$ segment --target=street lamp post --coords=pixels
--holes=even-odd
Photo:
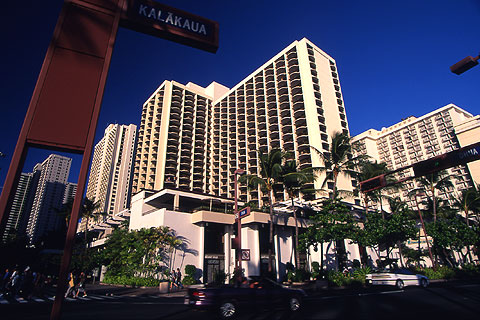
[[[236,169],[234,173],[234,212],[235,218],[237,222],[237,236],[235,240],[237,244],[237,249],[236,247],[237,252],[236,257],[237,255],[236,268],[238,281],[240,284],[242,277],[242,271],[241,264],[242,260],[241,253],[241,219],[238,213],[238,195],[237,190],[238,188],[237,175],[241,175],[245,173],[245,170],[241,169]]]
[[[469,56],[463,59],[450,67],[451,72],[455,73],[455,74],[459,75],[479,64],[478,60],[480,59],[480,55],[476,57]]]
[[[414,198],[415,196],[415,201],[419,215],[421,223],[425,238],[429,254],[432,264],[434,270],[436,270],[436,264],[433,258],[432,252],[430,246],[427,236],[427,235],[423,219],[421,211],[418,203],[417,196],[421,196],[426,194],[422,193],[415,193]],[[420,236],[419,238],[419,247],[420,245]]]

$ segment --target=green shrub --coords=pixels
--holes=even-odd
[[[353,273],[353,280],[357,282],[362,285],[365,284],[366,275],[372,272],[370,267],[366,266],[368,267],[359,268],[355,269]]]
[[[466,278],[480,276],[480,267],[474,264],[466,264],[462,266],[461,269],[456,269],[455,275],[459,278]]]
[[[303,269],[296,269],[294,273],[294,277],[293,281],[297,282],[301,282],[309,280],[311,275],[310,272],[307,271]]]
[[[333,270],[331,270],[327,272],[327,279],[330,285],[337,286],[337,287],[349,285],[353,282],[349,275],[345,276],[342,272]]]
[[[192,277],[193,279],[196,272],[197,268],[193,265],[186,265],[184,271],[185,269],[185,274]]]
[[[446,279],[450,279],[454,277],[455,277],[455,271],[448,267],[444,266],[437,268],[436,272],[433,268],[416,269],[417,274],[418,273],[423,274],[429,278],[431,280]]]
[[[118,276],[106,274],[102,282],[108,284],[125,285],[139,287],[153,287],[158,286],[161,281],[157,279],[153,278],[143,278],[139,277],[127,276],[124,275]]]
[[[287,273],[287,280],[290,281],[294,281],[295,275],[295,273],[291,270],[290,269]]]
[[[320,279],[321,277],[321,273],[320,266],[318,262],[315,261],[311,263],[312,271],[311,275],[313,279]]]
[[[191,285],[196,284],[196,281],[193,276],[188,275],[183,278],[182,283],[185,285]]]

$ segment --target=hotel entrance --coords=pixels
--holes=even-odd
[[[223,278],[225,274],[224,240],[225,226],[222,224],[207,222],[209,223],[205,223],[205,233],[204,250],[205,254],[204,259],[204,267],[203,278],[205,283],[223,282]]]

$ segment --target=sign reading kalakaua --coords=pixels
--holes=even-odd
[[[122,25],[126,26],[131,29],[157,36],[161,36],[170,40],[215,53],[218,48],[218,23],[190,13],[174,8],[167,6],[151,0],[128,0],[126,9],[122,18]]]

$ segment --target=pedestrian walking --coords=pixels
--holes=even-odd
[[[78,282],[76,286],[76,291],[75,298],[77,298],[80,293],[82,293],[82,297],[86,297],[87,295],[85,288],[85,286],[86,276],[84,272],[81,272]]]
[[[7,284],[6,291],[7,289],[7,294],[14,298],[16,297],[19,287],[21,279],[20,274],[17,268],[15,268]]]
[[[175,281],[178,288],[182,288],[183,290],[183,285],[181,281],[182,275],[179,268],[177,268]]]
[[[5,271],[2,276],[0,286],[0,291],[3,293],[9,281],[11,276],[11,272],[9,268],[6,268]]]
[[[68,296],[68,295],[73,294],[75,287],[74,277],[72,272],[70,272],[68,278],[68,284],[69,286],[65,294],[65,298],[69,297]]]
[[[177,276],[175,271],[174,269],[170,275],[170,280],[169,278],[170,282],[170,291],[172,291],[174,287],[178,287],[176,281]]]

